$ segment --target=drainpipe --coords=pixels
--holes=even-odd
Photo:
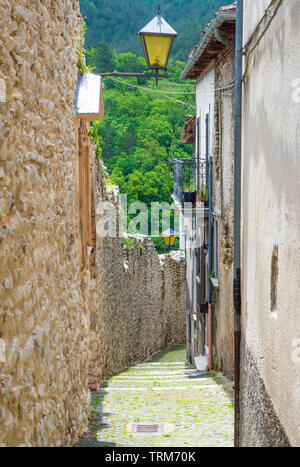
[[[213,245],[212,227],[213,209],[213,201],[212,196],[213,186],[213,159],[211,156],[209,159],[209,243],[209,277],[212,273],[213,269],[213,258],[212,251]],[[212,292],[212,284],[209,278],[208,289],[208,324],[209,356],[209,366],[210,372],[213,368],[213,315]]]
[[[234,283],[233,287],[234,301],[234,338],[235,342],[234,346],[235,350],[235,447],[239,447],[240,398],[240,353],[241,331],[241,160],[242,138],[242,88],[243,44],[243,0],[237,0],[236,4],[237,8],[236,19],[236,62],[235,66],[236,82],[235,119],[235,143],[234,166]]]

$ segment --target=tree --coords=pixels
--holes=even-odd
[[[96,132],[102,151],[102,158],[113,183],[118,185],[122,194],[127,194],[129,204],[140,201],[150,207],[152,202],[169,202],[169,184],[168,161],[173,134],[182,111],[182,105],[166,98],[162,95],[150,92],[145,92],[136,88],[129,88],[120,83],[107,78],[105,82],[104,100],[105,112],[105,118],[101,121],[93,124],[93,136]],[[112,52],[115,69],[128,71],[135,68],[142,60],[132,53],[118,54],[114,51]],[[174,157],[190,158],[194,152],[192,146],[180,146],[180,135],[185,115],[191,112],[191,108],[186,108],[176,135],[173,150]],[[165,80],[159,84],[162,88],[171,86],[171,90],[181,90],[193,91],[193,86],[181,83],[178,74],[183,66],[172,65],[173,81]],[[160,252],[165,252],[163,242],[159,238],[156,242]],[[183,97],[186,102],[193,103],[195,96],[188,95]],[[137,85],[137,78],[131,78],[124,81]],[[171,167],[170,176],[170,187],[173,191],[173,175]],[[153,83],[148,80],[144,86],[152,89]],[[89,54],[90,59],[93,60],[93,54]],[[128,219],[132,221],[132,216],[128,215]]]
[[[86,19],[88,27],[86,42],[86,48],[97,47],[99,43],[106,41],[119,53],[134,52],[139,56],[143,56],[141,41],[137,38],[136,33],[152,19],[156,12],[158,0],[115,0],[111,1],[103,0],[80,0],[81,13]],[[164,0],[162,7],[162,15],[178,33],[172,51],[172,57],[176,60],[187,60],[189,53],[198,41],[202,31],[218,9],[224,5],[224,0]]]
[[[89,51],[86,54],[87,66],[94,66],[96,73],[103,73],[110,72],[114,71],[115,66],[113,53],[107,43],[103,42],[103,43],[98,44],[96,48],[93,48]]]

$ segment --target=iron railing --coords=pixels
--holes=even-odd
[[[204,202],[206,206],[208,202],[208,165],[206,159],[197,159],[199,160],[190,159],[186,160],[174,159],[174,197],[179,203],[183,204],[186,202],[191,202],[194,204],[197,202]]]
[[[196,162],[196,168],[197,176],[196,174],[197,186],[197,201],[206,203],[204,204],[208,206],[208,189],[209,171],[209,167],[208,162],[206,158],[205,159],[199,158]]]
[[[184,195],[186,193],[196,193],[196,179],[195,162],[193,159],[187,160],[174,159],[174,196],[178,202],[183,204],[185,202]]]

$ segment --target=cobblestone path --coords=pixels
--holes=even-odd
[[[79,443],[78,447],[92,447],[111,446],[124,447],[128,446],[143,447],[182,447],[186,446],[199,447],[233,447],[233,423],[232,384],[220,376],[214,377],[209,374],[197,372],[192,366],[185,363],[185,348],[175,349],[165,352],[155,357],[148,362],[130,367],[115,375],[103,385],[97,393],[93,394],[91,408],[91,423],[89,435]],[[165,424],[161,434],[135,434],[133,426],[137,424]]]

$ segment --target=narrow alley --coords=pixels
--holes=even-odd
[[[99,447],[97,460],[109,466],[133,459],[133,465],[146,465],[151,455],[158,451],[157,463],[180,461],[164,452],[191,451],[199,458],[181,457],[186,464],[203,462],[201,447],[300,447],[300,45],[300,0],[113,0],[0,0],[0,447],[44,448]]]
[[[214,376],[210,373],[200,372],[185,362],[186,351],[184,347],[176,347],[168,351],[160,353],[146,363],[129,367],[115,375],[104,384],[100,390],[93,394],[91,408],[91,422],[89,436],[85,438],[79,443],[78,447],[107,447],[111,446],[122,447],[127,446],[152,447],[182,447],[186,446],[201,447],[233,447],[233,421],[232,384],[222,377]]]

